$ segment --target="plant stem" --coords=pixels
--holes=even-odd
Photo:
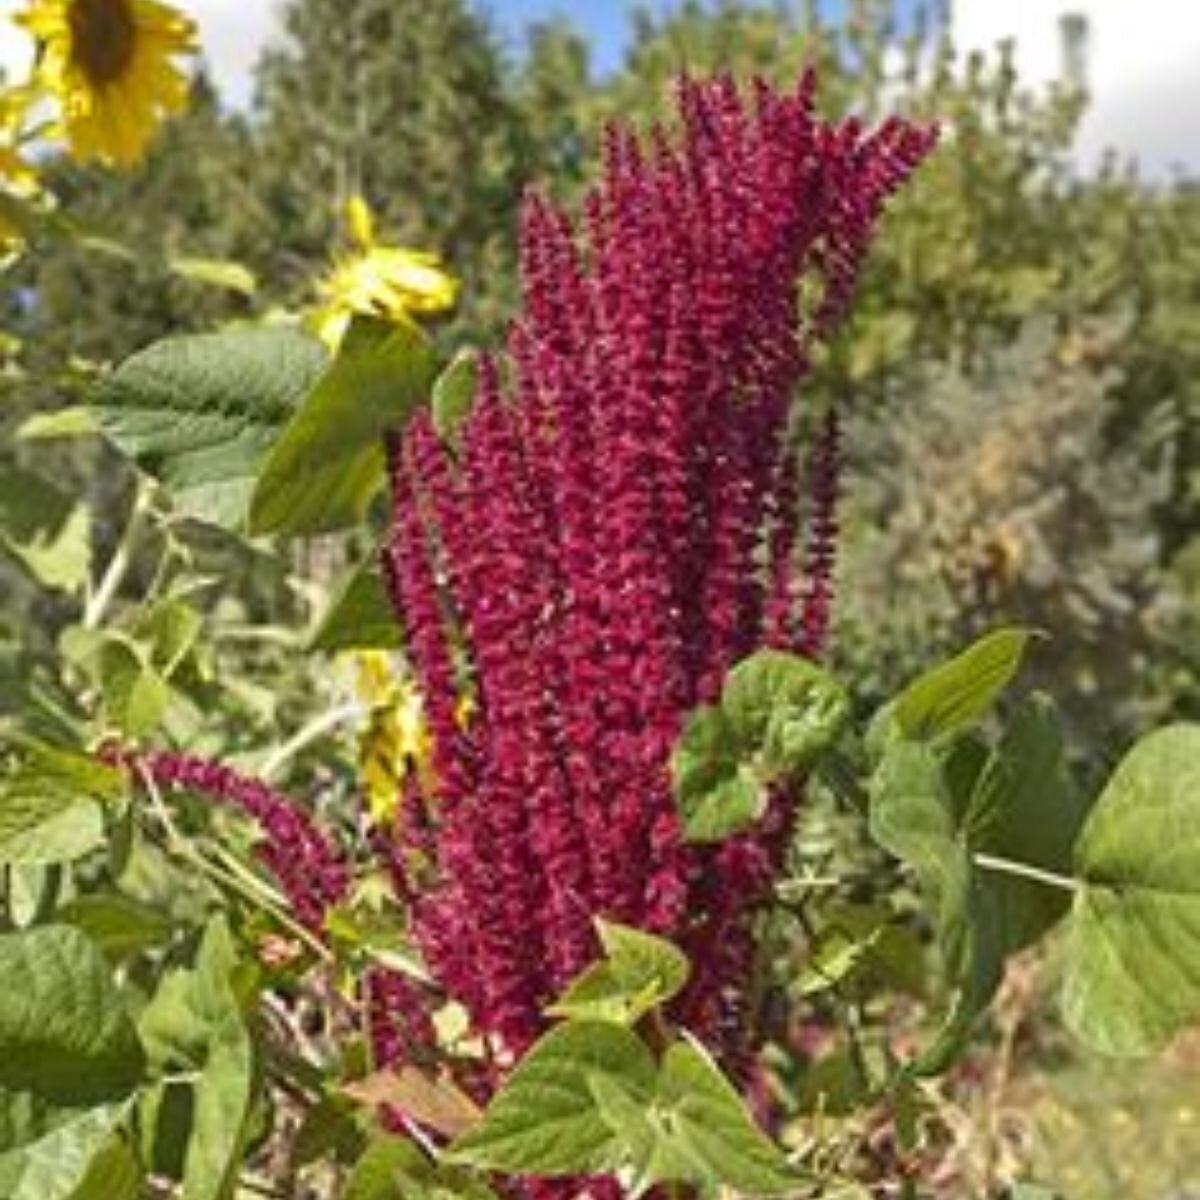
[[[1076,878],[1001,857],[983,853],[976,853],[973,857],[976,865],[986,870],[1021,878],[1040,883],[1046,886],[1075,893],[1083,890],[1084,884]]]
[[[118,592],[132,561],[134,553],[146,525],[150,506],[150,488],[143,482],[139,482],[128,522],[120,540],[98,584],[86,603],[81,621],[82,627],[89,630],[98,628],[109,606]]]
[[[214,852],[221,856],[222,862],[214,862],[198,849],[193,842],[179,831],[157,785],[149,773],[142,771],[141,776],[154,815],[162,827],[166,837],[168,850],[191,863],[215,881],[229,888],[246,900],[262,909],[325,962],[331,961],[332,956],[328,948],[305,927],[290,916],[282,899],[266,884],[220,847],[214,847]]]
[[[362,703],[352,702],[327,711],[313,719],[267,759],[261,768],[260,775],[269,781],[286,762],[313,742],[318,740],[340,724],[365,714],[368,710]]]

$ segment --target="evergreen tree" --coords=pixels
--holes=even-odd
[[[13,275],[12,285],[33,297],[17,330],[29,336],[28,349],[55,364],[72,357],[102,362],[117,360],[166,333],[211,328],[225,318],[249,312],[249,300],[236,291],[190,279],[171,266],[175,258],[250,261],[269,229],[250,182],[251,140],[245,121],[223,114],[212,86],[201,76],[196,85],[190,112],[168,124],[148,158],[135,169],[123,172],[78,166],[63,158],[46,168],[48,185],[59,200],[64,219],[80,237],[64,237],[39,246]]]

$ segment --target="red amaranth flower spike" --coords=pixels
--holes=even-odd
[[[162,789],[185,789],[229,803],[253,819],[264,836],[255,849],[256,856],[278,880],[300,921],[317,935],[323,937],[325,912],[345,898],[349,884],[348,867],[342,854],[302,807],[258,778],[240,773],[221,763],[190,755],[161,751],[141,752],[118,746],[108,746],[100,753],[103,761],[126,768],[143,786],[148,781]]]
[[[768,642],[817,655],[828,637],[833,591],[839,429],[832,415],[805,455],[789,435],[795,388],[807,372],[813,344],[843,315],[882,204],[933,146],[934,131],[896,120],[869,134],[854,119],[830,124],[815,117],[811,74],[789,93],[758,84],[747,99],[728,77],[679,85],[680,135],[657,129],[644,141],[616,126],[605,133],[603,178],[586,196],[578,223],[537,195],[526,202],[522,232],[523,307],[507,342],[511,374],[487,359],[455,453],[442,446],[424,417],[390,444],[394,514],[387,575],[430,717],[439,785],[427,844],[434,883],[415,899],[414,926],[439,985],[465,1005],[504,1063],[544,1029],[543,1007],[596,951],[592,922],[598,914],[658,931],[681,942],[694,959],[694,983],[672,1013],[738,1067],[749,1044],[743,1000],[754,944],[751,920],[779,866],[798,798],[780,791],[759,826],[724,847],[683,844],[668,775],[669,754],[689,710],[715,697],[730,666]],[[452,717],[465,678],[478,708],[468,733]],[[810,464],[804,505],[795,472],[806,457]]]

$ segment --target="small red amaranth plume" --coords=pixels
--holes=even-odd
[[[238,808],[253,820],[264,836],[255,848],[255,856],[277,878],[298,920],[316,935],[323,936],[325,912],[344,898],[349,888],[349,867],[340,851],[300,805],[256,777],[247,776],[223,764],[195,756],[166,751],[137,751],[111,743],[100,751],[101,760],[129,771],[137,784],[171,790],[181,789],[204,795]]]
[[[808,457],[807,505],[796,491],[797,452],[789,432],[795,387],[808,370],[811,345],[843,315],[881,205],[932,147],[934,132],[896,119],[869,133],[854,119],[830,124],[814,116],[812,76],[786,95],[759,84],[746,100],[728,78],[679,86],[680,137],[657,130],[647,142],[617,128],[606,134],[604,178],[587,196],[578,223],[537,195],[526,201],[522,237],[523,309],[507,340],[513,378],[486,362],[456,451],[439,441],[426,415],[388,445],[395,511],[384,566],[430,719],[438,784],[419,851],[432,859],[434,878],[414,899],[414,927],[435,977],[504,1056],[522,1052],[544,1027],[542,1009],[596,954],[592,918],[599,914],[674,937],[693,955],[694,981],[673,1014],[737,1066],[748,1033],[743,990],[755,948],[750,919],[779,863],[797,797],[777,794],[757,830],[715,849],[683,845],[669,781],[669,754],[689,710],[714,698],[729,667],[766,642],[816,656],[826,639],[832,603],[838,434],[831,414]],[[477,709],[466,729],[456,718],[457,697],[469,686]],[[801,281],[819,297],[805,318],[798,305]]]

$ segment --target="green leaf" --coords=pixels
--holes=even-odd
[[[1200,1017],[1200,725],[1177,724],[1150,733],[1133,746],[1111,776],[1087,821],[1075,851],[1076,869],[1083,886],[1075,896],[1069,927],[1064,988],[1064,1011],[1068,1024],[1081,1039],[1103,1053],[1119,1056],[1147,1055],[1165,1044],[1176,1032]]]
[[[842,1050],[824,1056],[804,1068],[797,1095],[797,1102],[801,1111],[807,1114],[822,1114],[826,1116],[847,1116],[867,1100],[862,1074],[848,1050]]]
[[[1069,773],[1057,711],[1049,698],[1037,692],[1025,699],[1012,717],[979,777],[967,814],[968,838],[973,850],[1060,875],[1071,874],[1073,849],[1087,813],[1087,803]],[[1031,944],[1065,915],[1072,897],[1069,891],[1008,874],[989,871],[985,883],[990,903],[996,907],[1007,953],[1013,953]]]
[[[1032,943],[1063,916],[1069,903],[1069,882],[1060,887],[988,866],[989,860],[1005,860],[1059,877],[1071,871],[1071,851],[1086,809],[1067,771],[1055,709],[1046,698],[1035,694],[1024,701],[992,750],[970,735],[946,736],[935,742],[897,738],[887,743],[871,782],[870,830],[879,844],[911,864],[930,903],[949,980],[957,993],[947,1025],[933,1048],[922,1058],[918,1069],[933,1072],[946,1065],[999,984],[1006,956]]]
[[[56,912],[56,920],[80,929],[112,960],[119,960],[165,944],[172,939],[175,927],[171,920],[159,910],[116,892],[107,891],[79,896],[63,905]]]
[[[168,973],[139,1021],[139,1028],[152,1062],[165,1068],[183,1066],[199,1072],[193,1085],[194,1113],[183,1166],[183,1200],[219,1200],[238,1167],[246,1136],[252,1093],[252,1048],[232,980],[239,965],[234,944],[224,917],[216,917],[207,926],[192,970]]]
[[[825,671],[805,657],[765,648],[734,667],[723,685],[721,706],[740,743],[755,749],[760,773],[775,779],[803,772],[832,741],[850,712],[847,692]]]
[[[183,256],[172,256],[166,263],[172,272],[186,279],[237,292],[247,296],[253,296],[257,290],[257,280],[253,273],[245,266],[234,261]]]
[[[93,1157],[83,1180],[71,1195],[69,1200],[139,1200],[142,1194],[142,1172],[139,1164],[128,1144],[119,1137],[112,1137],[106,1145]]]
[[[90,518],[75,496],[65,493],[38,474],[10,464],[0,474],[0,545],[44,586],[75,593],[87,582],[90,564]]]
[[[403,644],[402,631],[387,592],[377,554],[371,554],[351,575],[319,623],[309,645],[311,650],[332,653],[346,650],[397,649]]]
[[[358,1157],[362,1149],[363,1137],[354,1119],[355,1108],[352,1102],[343,1095],[331,1094],[325,1096],[306,1110],[292,1142],[289,1164],[291,1170],[296,1171],[327,1156],[332,1156],[340,1162],[350,1161]],[[387,1141],[394,1142],[398,1139],[388,1137]]]
[[[0,863],[8,865],[65,863],[83,856],[104,842],[103,812],[96,799],[108,799],[112,792],[90,785],[83,772],[72,773],[66,766],[71,757],[61,752],[47,752],[40,757],[31,753],[20,766],[0,783]],[[106,785],[112,776],[104,777]]]
[[[723,711],[715,707],[702,707],[691,714],[672,756],[671,764],[673,783],[682,818],[686,840],[697,842],[721,841],[761,817],[765,802],[765,791],[743,760],[744,750]]]
[[[974,743],[959,741],[947,753],[922,742],[897,741],[890,744],[871,781],[870,831],[879,844],[912,866],[930,906],[947,977],[955,993],[949,1018],[933,1046],[921,1056],[915,1069],[932,1074],[943,1069],[956,1054],[976,1017],[984,1010],[1001,981],[1005,943],[994,910],[973,863],[973,849],[962,830],[971,795],[985,759],[985,751]]]
[[[65,629],[60,637],[60,649],[66,657],[91,675],[101,692],[106,721],[129,737],[139,737],[155,729],[162,720],[170,700],[170,687],[151,661],[147,649],[124,633],[113,630],[94,630],[76,626]]]
[[[432,387],[431,412],[434,429],[440,438],[454,446],[458,445],[459,429],[473,408],[478,380],[478,354],[470,349],[459,352],[437,378]]]
[[[0,1185],[6,1200],[67,1200],[77,1196],[90,1175],[93,1163],[105,1152],[113,1130],[128,1108],[126,1104],[111,1104],[83,1110],[70,1116],[40,1138],[0,1158]],[[103,1200],[118,1200],[107,1193]]]
[[[90,407],[104,433],[140,467],[166,485],[181,510],[197,519],[230,527],[242,526],[262,459],[324,367],[328,356],[318,341],[294,328],[238,328],[224,332],[172,338],[157,343],[126,360],[100,389]]]
[[[550,1015],[606,1020],[628,1025],[634,1024],[647,1012],[670,999],[683,988],[690,973],[688,958],[671,942],[637,929],[598,918],[596,924],[606,958],[586,970],[547,1011]]]
[[[849,712],[848,696],[835,680],[806,658],[770,649],[759,651],[732,669],[724,685],[720,705],[699,708],[689,717],[671,760],[673,782],[687,840],[699,842],[718,841],[744,828],[763,815],[769,784],[803,773],[834,740]]]
[[[440,1167],[425,1156],[413,1143],[388,1135],[376,1135],[352,1170],[341,1200],[497,1200],[495,1193],[481,1181],[453,1168]]]
[[[23,421],[18,428],[15,436],[20,439],[34,441],[95,435],[99,431],[91,412],[83,406],[71,406],[49,412],[34,413]]]
[[[0,1088],[31,1092],[55,1103],[72,1105],[102,1102],[125,1097],[141,1076],[144,1056],[106,962],[91,940],[70,926],[43,926],[0,936],[0,978],[8,984],[0,993]]]
[[[892,714],[901,733],[908,738],[929,739],[962,731],[974,725],[1013,678],[1019,669],[1031,632],[1021,628],[1003,628],[988,634],[951,660],[923,675],[907,687],[894,703]]]
[[[138,642],[147,646],[148,662],[164,680],[169,680],[195,647],[203,628],[203,618],[195,609],[178,597],[165,597],[154,604],[139,620],[135,628],[135,635]]]
[[[629,1130],[638,1158],[632,1163],[638,1188],[666,1181],[726,1187],[745,1197],[793,1195],[804,1180],[789,1165],[781,1150],[760,1130],[747,1111],[743,1101],[700,1044],[690,1039],[671,1044],[664,1057],[653,1103],[646,1112],[646,1125],[639,1129],[630,1110],[619,1113],[618,1135],[624,1139]]]
[[[427,396],[433,373],[433,356],[426,338],[416,327],[359,317],[355,321],[334,360],[283,430],[265,461],[251,502],[250,521],[254,533],[314,534],[360,523],[385,474],[383,434],[400,426]]]
[[[840,922],[832,922],[820,929],[796,986],[799,995],[806,996],[826,990],[853,977],[870,957],[871,951],[882,935],[886,927],[882,919],[865,930],[852,929]]]
[[[600,1076],[644,1105],[649,1103],[655,1088],[656,1072],[654,1059],[646,1045],[629,1029],[607,1022],[581,1020],[562,1023],[543,1036],[527,1053],[487,1109],[483,1123],[455,1141],[446,1154],[449,1161],[505,1172],[553,1175],[601,1173],[614,1168],[620,1160],[620,1135],[602,1118],[588,1081]]]

